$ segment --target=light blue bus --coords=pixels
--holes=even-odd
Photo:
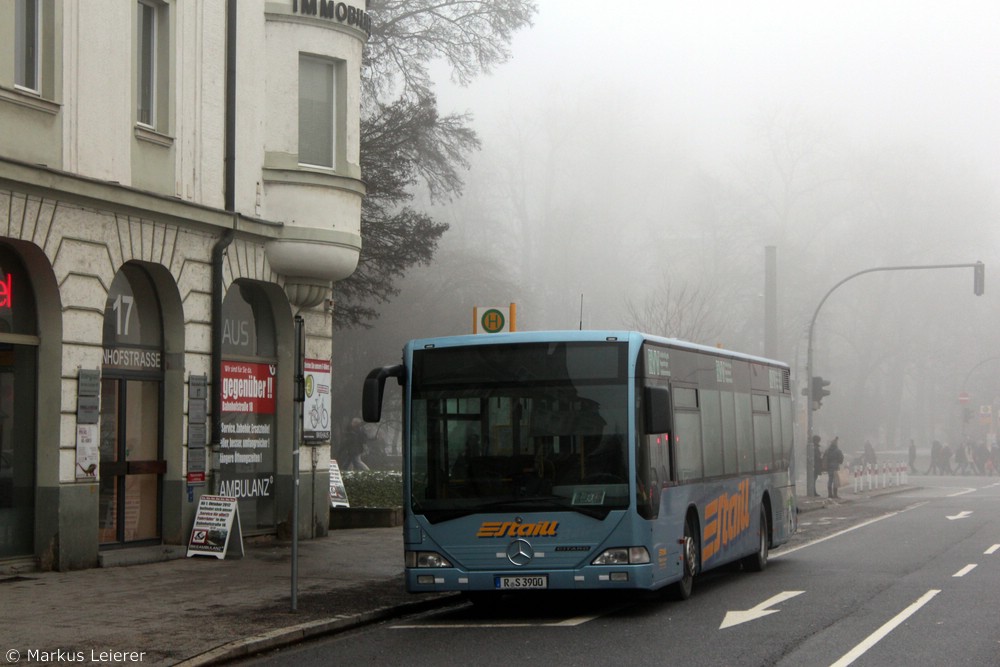
[[[378,422],[386,378],[395,377],[403,387],[405,544],[406,585],[410,592],[463,591],[475,599],[510,591],[545,589],[660,589],[670,585],[676,597],[686,600],[699,573],[737,560],[752,571],[765,568],[770,549],[785,542],[796,529],[791,398],[788,365],[771,360],[628,331],[558,331],[443,337],[409,341],[404,348],[402,364],[375,369],[366,378],[363,393],[363,419]]]

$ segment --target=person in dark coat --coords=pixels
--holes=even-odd
[[[824,469],[823,455],[820,448],[821,439],[819,435],[814,435],[812,438],[813,454],[814,463],[812,472],[813,476],[813,482],[812,487],[814,496],[819,494],[815,491],[817,478],[823,473]]]
[[[838,476],[840,467],[844,460],[844,456],[838,445],[839,438],[835,437],[827,449],[824,455],[828,477],[828,497],[835,498],[839,497],[837,490],[839,485]]]

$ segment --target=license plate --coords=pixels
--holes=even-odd
[[[547,589],[547,576],[543,575],[537,576],[495,576],[495,587],[499,590],[514,590],[543,589]]]

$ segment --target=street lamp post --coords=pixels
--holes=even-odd
[[[974,292],[977,296],[983,294],[984,288],[984,264],[979,262],[965,264],[919,265],[880,267],[872,268],[860,271],[846,277],[833,286],[824,296],[819,303],[811,319],[808,331],[806,372],[807,376],[807,440],[806,448],[807,494],[812,497],[817,495],[815,484],[816,471],[811,449],[813,434],[813,413],[814,409],[813,390],[813,337],[814,327],[821,308],[834,291],[847,282],[859,276],[870,273],[891,271],[966,268],[974,268]]]

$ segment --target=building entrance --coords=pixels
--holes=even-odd
[[[18,254],[7,245],[0,245],[0,558],[22,557],[34,554],[36,475],[36,443],[38,355],[37,313],[31,279]],[[58,418],[58,406],[51,418]]]
[[[166,463],[162,458],[160,442],[160,426],[161,382],[106,378],[102,380],[101,412],[100,517],[100,543],[104,545],[161,539],[160,518],[161,478],[166,470]]]
[[[162,321],[160,305],[150,276],[142,266],[127,263],[112,281],[105,312],[100,421],[100,492],[99,543],[104,548],[135,543],[156,543],[162,538],[162,486],[167,467],[163,454],[163,407]]]

